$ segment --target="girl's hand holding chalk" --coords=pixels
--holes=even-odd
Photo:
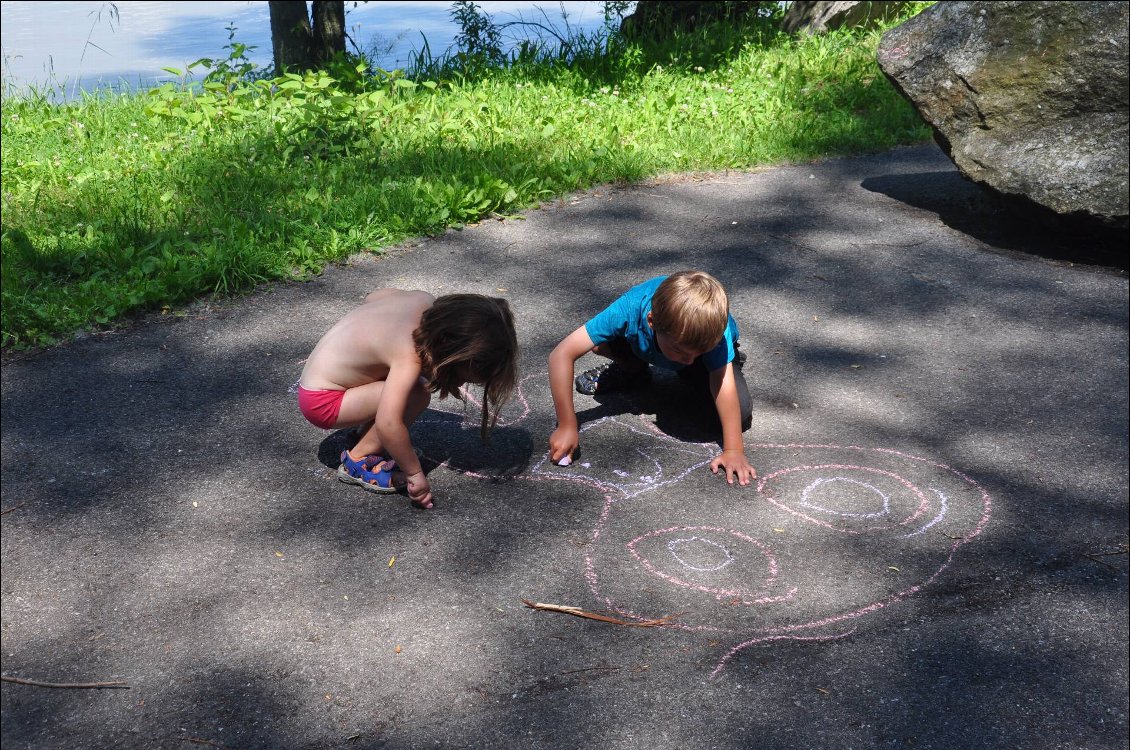
[[[572,462],[571,455],[567,454],[561,458],[557,463],[560,466],[569,466]]]

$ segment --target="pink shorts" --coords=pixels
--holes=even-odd
[[[345,391],[341,390],[310,390],[298,385],[298,405],[304,417],[312,424],[323,429],[331,429],[336,425]]]

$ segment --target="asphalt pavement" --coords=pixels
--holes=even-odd
[[[1004,216],[930,144],[866,156],[588,190],[516,216],[406,243],[381,257],[361,254],[308,282],[271,285],[243,298],[206,302],[32,354],[6,354],[2,372],[2,673],[0,733],[4,748],[974,748],[1126,748],[1128,727],[1128,281],[1123,267],[1093,264],[1091,249]],[[293,391],[305,357],[326,329],[374,289],[385,286],[506,296],[517,317],[523,380],[487,447],[479,443],[475,402],[436,401],[412,430],[437,497],[433,511],[414,509],[404,495],[378,496],[335,480],[336,458],[349,436],[312,427],[298,414]],[[719,445],[677,377],[660,374],[649,391],[575,401],[583,426],[578,461],[564,469],[545,460],[553,418],[545,358],[560,339],[637,281],[690,267],[711,272],[729,289],[755,411],[745,446],[759,477],[750,487],[729,486],[707,468]],[[603,615],[614,622],[526,606],[523,600]]]

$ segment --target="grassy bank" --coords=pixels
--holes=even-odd
[[[332,72],[249,82],[221,68],[204,89],[171,86],[147,94],[94,96],[58,105],[41,96],[4,98],[2,110],[2,331],[4,348],[48,343],[84,327],[110,324],[133,311],[166,307],[204,295],[240,292],[266,280],[316,274],[328,262],[497,213],[511,213],[584,186],[688,170],[740,169],[830,155],[871,151],[924,140],[929,135],[916,113],[883,78],[874,59],[880,30],[795,39],[754,24],[741,32],[705,33],[656,50],[621,44],[581,62],[533,61],[461,77],[439,68],[434,80],[341,67]]]

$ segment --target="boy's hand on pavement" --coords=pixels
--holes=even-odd
[[[407,476],[407,486],[408,494],[413,503],[422,508],[429,509],[433,507],[433,499],[429,482],[423,471]]]
[[[558,427],[551,435],[549,439],[550,459],[555,463],[557,463],[566,456],[571,456],[576,450],[579,444],[579,433],[575,428],[563,427]]]
[[[711,461],[710,466],[712,472],[717,475],[719,468],[724,469],[727,482],[732,485],[735,477],[741,486],[747,485],[757,476],[756,471],[748,462],[743,451],[735,450],[731,451],[727,450]]]

